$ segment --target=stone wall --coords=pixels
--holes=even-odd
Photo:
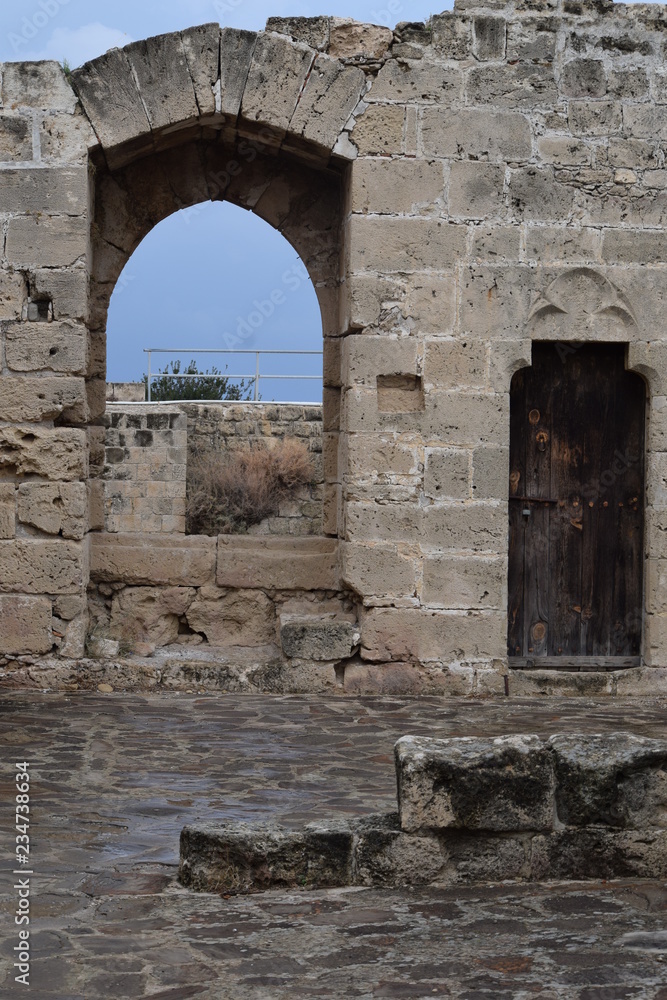
[[[118,48],[66,76],[55,62],[2,66],[0,188],[2,381],[0,427],[4,538],[0,543],[1,600],[31,613],[3,616],[3,646],[11,656],[70,644],[88,580],[88,542],[19,515],[22,489],[86,491],[84,526],[99,536],[104,524],[103,498],[106,310],[116,282],[136,246],[160,220],[184,206],[222,198],[253,211],[283,233],[304,261],[322,306],[324,345],[323,460],[323,532],[340,540],[341,590],[356,594],[362,641],[348,669],[362,688],[443,683],[443,689],[503,693],[514,684],[527,690],[585,689],[667,683],[667,434],[667,334],[663,324],[667,219],[664,153],[667,119],[664,49],[665,7],[580,0],[528,0],[515,4],[458,0],[453,11],[391,29],[333,18],[271,18],[266,32],[241,32],[211,24]],[[509,390],[513,373],[530,364],[533,340],[624,343],[628,367],[646,379],[648,398],[644,604],[642,670],[621,679],[600,675],[556,681],[541,672],[507,682]]]
[[[249,446],[270,447],[286,437],[301,440],[311,455],[314,483],[299,488],[292,497],[282,502],[276,515],[250,527],[249,534],[322,535],[322,407],[286,404],[214,403],[124,405],[120,403],[108,404],[106,418],[104,481],[105,511],[105,530],[109,532],[140,533],[185,533],[186,473],[188,459],[199,449],[210,447],[219,455]]]

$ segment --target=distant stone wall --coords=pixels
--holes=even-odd
[[[312,456],[315,482],[302,488],[282,504],[277,514],[250,528],[251,534],[322,535],[323,466],[322,461],[322,405],[251,404],[245,403],[134,404],[108,403],[106,418],[104,481],[105,531],[115,533],[186,533],[186,478],[187,458],[196,449],[211,445],[216,452],[232,451],[252,444],[270,447],[280,440],[292,438],[302,439]]]
[[[188,451],[211,444],[218,452],[231,451],[253,445],[272,447],[278,441],[288,438],[301,439],[310,452],[314,473],[314,483],[302,488],[281,505],[277,514],[250,528],[250,534],[319,535],[323,533],[323,504],[324,474],[322,456],[322,405],[310,405],[263,403],[225,403],[203,404],[190,403],[181,405],[188,422]]]
[[[147,404],[108,404],[106,415],[104,478],[104,509],[105,531],[117,533],[185,533],[187,436],[187,419],[180,409]]]

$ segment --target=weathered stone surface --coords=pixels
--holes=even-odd
[[[0,591],[33,594],[66,594],[79,593],[87,582],[86,554],[82,544],[70,541],[36,540],[16,539],[0,542]]]
[[[174,32],[149,38],[126,46],[123,51],[132,69],[139,88],[141,100],[152,128],[157,129],[196,118],[199,111],[195,94],[193,79],[189,71],[182,37],[180,33]]]
[[[288,127],[307,76],[312,66],[315,53],[306,45],[292,42],[281,36],[259,33],[255,45],[241,105],[241,116],[249,121],[265,124],[283,133]]]
[[[444,181],[442,164],[438,161],[406,161],[398,159],[358,159],[352,174],[351,209],[357,212],[376,214],[420,214],[420,208],[429,213],[434,203],[443,196]]]
[[[409,219],[355,217],[350,224],[350,264],[353,270],[374,270],[384,273],[411,271],[432,268],[442,268],[453,264],[465,253],[465,231],[459,227],[440,221]]]
[[[0,654],[8,654],[17,655],[35,653],[39,654],[49,652],[53,644],[51,628],[52,620],[52,601],[45,597],[29,597],[0,595]]]
[[[327,49],[329,44],[331,18],[327,16],[318,16],[314,17],[271,17],[267,20],[266,27],[267,31],[290,35],[294,39],[308,44],[311,48],[323,51]]]
[[[366,89],[366,78],[362,70],[355,67],[344,67],[336,60],[324,55],[318,55],[310,72],[289,126],[291,135],[301,135],[304,139],[327,151],[332,149],[345,125]]]
[[[389,60],[381,69],[366,98],[369,101],[386,101],[432,103],[457,101],[461,98],[463,78],[461,71],[429,60],[421,60],[413,62]]]
[[[236,120],[239,111],[257,38],[257,33],[229,28],[223,28],[220,37],[220,111]]]
[[[196,592],[195,588],[177,587],[158,588],[144,587],[128,587],[114,594],[111,613],[110,630],[115,637],[136,642],[148,643],[155,648],[176,642],[179,634],[179,619],[187,610],[195,598]]]
[[[558,735],[550,738],[549,745],[553,753],[557,784],[556,799],[559,820],[569,826],[601,825],[635,829],[647,827],[667,827],[667,741],[654,740],[625,733],[615,733],[607,735]]]
[[[27,299],[28,292],[24,275],[10,271],[0,270],[0,320],[13,320],[21,318],[24,304]]]
[[[112,49],[104,55],[73,71],[70,79],[104,149],[111,148],[150,130],[150,124],[125,51],[118,49]]]
[[[0,469],[13,471],[18,475],[34,474],[46,479],[66,481],[77,480],[83,477],[87,471],[86,436],[84,431],[72,429],[50,429],[38,426],[25,425],[0,428]]]
[[[309,659],[326,662],[338,661],[350,657],[359,643],[361,635],[358,625],[349,621],[338,620],[333,616],[324,615],[316,618],[314,616],[282,615],[280,619],[280,635],[283,652],[290,658]]]
[[[371,105],[356,119],[351,135],[351,140],[361,154],[370,156],[400,154],[403,150],[403,136],[406,113],[404,107],[397,105]]]
[[[42,110],[73,112],[76,102],[76,97],[59,62],[49,60],[36,62],[5,62],[2,68],[2,103],[4,107],[21,106]]]
[[[356,821],[352,827],[355,835],[354,860],[355,883],[368,886],[401,887],[436,883],[446,878],[447,856],[436,838],[406,835],[401,829],[396,814],[368,816]]]
[[[346,824],[308,825],[301,831],[291,832],[275,825],[221,824],[185,827],[181,833],[179,879],[182,884],[199,891],[226,893],[246,892],[256,888],[299,887],[313,888],[350,885],[351,879],[352,855],[352,834]]]
[[[88,249],[88,222],[85,217],[67,216],[19,216],[10,219],[7,232],[6,255],[10,265],[17,267],[37,266],[42,267],[69,267],[85,257]]]
[[[49,484],[23,483],[19,485],[17,510],[19,521],[32,526],[46,533],[72,539],[83,539],[87,529],[87,491],[85,483],[55,483]]]
[[[554,816],[554,780],[551,754],[539,736],[511,736],[488,739],[467,738],[436,740],[408,736],[400,739],[395,746],[400,821],[403,831],[458,829],[500,831],[535,831],[552,829]]]
[[[505,171],[502,165],[477,163],[468,161],[453,162],[450,169],[449,196],[449,205],[450,213],[461,218],[483,219],[504,214],[504,193]]]
[[[430,668],[422,667],[410,662],[368,663],[354,659],[345,664],[343,684],[345,693],[351,695],[369,695],[392,696],[400,694],[407,695],[446,695],[454,692],[458,695],[472,693],[472,684],[466,685],[467,677],[452,677],[449,672],[436,667]]]
[[[215,569],[216,539],[202,536],[172,537],[157,537],[153,535],[100,533],[91,536],[91,577],[98,581],[114,582],[119,581],[129,585],[202,586],[213,581]]]
[[[81,378],[32,377],[4,376],[2,380],[2,393],[0,397],[0,420],[11,422],[40,421],[54,418],[80,407],[84,401],[84,382]]]
[[[204,636],[212,646],[245,646],[249,647],[271,645],[277,641],[277,627],[274,603],[262,591],[223,590],[218,593],[201,593],[187,611],[187,621],[191,630]]]
[[[22,160],[29,161],[33,159],[33,141],[31,124],[27,119],[3,114],[0,118],[0,161]]]
[[[437,605],[450,609],[502,609],[505,595],[506,560],[497,558],[468,558],[444,555],[434,555],[425,557],[422,598],[425,605]]]
[[[515,161],[530,158],[532,151],[531,131],[527,117],[517,112],[474,109],[463,111],[448,110],[436,108],[426,108],[423,113],[423,132],[424,152],[428,155],[453,157],[466,156],[485,156],[492,160],[504,159]]]
[[[8,327],[5,337],[5,352],[8,367],[13,371],[28,372],[43,370],[66,374],[85,374],[87,365],[87,331],[83,325],[77,325],[71,322],[55,322],[51,323],[20,323]]]
[[[392,41],[392,33],[390,29],[377,25],[358,22],[348,18],[332,17],[330,25],[330,31],[329,54],[333,57],[341,59],[382,59],[386,54]]]
[[[214,22],[187,29],[180,34],[189,73],[193,82],[199,115],[212,115],[215,111],[215,102],[214,89],[219,79],[220,45],[220,24]]]
[[[401,554],[396,546],[378,545],[367,545],[343,543],[341,547],[341,575],[343,584],[349,587],[361,596],[370,595],[378,597],[409,597],[414,594],[416,587],[416,562],[408,556]]]
[[[473,52],[478,60],[492,60],[505,58],[507,23],[504,18],[485,16],[473,18]]]
[[[72,215],[81,215],[85,213],[88,203],[88,170],[84,167],[49,167],[51,168],[2,170],[2,210],[8,213],[46,213]]]
[[[455,663],[471,659],[503,657],[506,653],[506,615],[495,612],[448,612],[414,608],[371,608],[364,611],[361,621],[362,629],[362,658],[375,662],[389,661]]]
[[[218,537],[217,582],[220,586],[246,589],[253,588],[274,588],[284,590],[339,590],[338,557],[337,540],[326,538],[273,538],[262,536],[243,537],[227,535]]]
[[[9,539],[14,537],[16,529],[15,525],[16,519],[16,488],[14,483],[0,483],[0,539]]]
[[[580,880],[600,880],[624,878],[667,878],[667,834],[666,830],[619,831],[594,827],[586,829],[568,829],[533,838],[530,868],[530,875],[533,880],[557,879]]]

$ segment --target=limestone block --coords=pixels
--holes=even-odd
[[[38,62],[5,62],[2,71],[2,103],[5,108],[15,106],[28,107],[41,110],[54,110],[72,113],[76,105],[76,97],[60,64],[55,61],[42,61]]]
[[[423,662],[434,661],[439,664],[479,659],[492,659],[506,656],[507,615],[488,611],[452,612],[412,608],[373,608],[365,611],[362,618],[362,658],[375,662],[387,662],[393,660],[401,662]]]
[[[443,555],[428,556],[424,559],[422,600],[425,605],[443,607],[449,609],[502,609],[506,588],[505,581],[507,570],[505,558],[473,558]]]
[[[405,834],[401,831],[395,813],[384,816],[369,816],[355,822],[353,828],[356,835],[354,856],[355,884],[378,887],[404,887],[449,881],[449,858],[436,837],[419,837]]]
[[[123,50],[133,71],[139,88],[140,96],[152,128],[157,129],[196,118],[199,110],[196,99],[193,80],[188,68],[183,41],[180,33],[174,32],[149,38],[126,46]]]
[[[377,545],[367,545],[342,543],[341,550],[342,567],[341,572],[343,584],[361,596],[388,597],[412,597],[416,589],[416,567],[414,559],[401,553],[397,546]]]
[[[508,524],[507,503],[495,504],[479,501],[468,504],[462,503],[451,503],[444,505],[432,505],[424,510],[423,519],[423,541],[426,545],[443,548],[469,549],[474,551],[499,553],[506,551]]]
[[[72,595],[60,595],[54,599],[53,606],[53,614],[63,621],[68,622],[85,615],[87,611],[87,601],[86,596]]]
[[[435,499],[448,499],[467,500],[471,498],[471,455],[469,450],[459,449],[426,449],[426,466],[424,476],[424,492],[426,496]]]
[[[518,227],[489,224],[477,224],[472,230],[472,244],[470,256],[476,259],[494,262],[500,259],[506,259],[510,261],[518,261],[520,254],[521,232]]]
[[[665,259],[665,253],[667,245],[664,232],[654,231],[648,231],[641,229],[610,229],[604,231],[602,250],[602,258],[606,261],[613,262],[662,263]]]
[[[85,217],[67,216],[16,216],[9,220],[6,245],[6,255],[10,264],[17,267],[68,267],[85,258],[88,251],[88,222]]]
[[[528,62],[546,63],[554,61],[556,51],[558,20],[548,17],[536,19],[521,17],[512,23],[508,24],[507,33],[506,58],[511,61],[520,60]],[[545,7],[556,5],[551,3],[545,3]]]
[[[180,33],[189,73],[193,82],[199,115],[212,115],[215,111],[214,89],[219,78],[220,46],[220,25],[216,22],[190,28]]]
[[[654,144],[648,140],[630,139],[611,136],[608,141],[607,154],[607,160],[610,167],[633,168],[654,168],[659,166]],[[648,177],[645,186],[650,186]]]
[[[28,295],[27,285],[24,275],[10,271],[0,270],[0,321],[20,319],[22,314],[23,307]]]
[[[125,51],[120,49],[112,49],[105,54],[73,71],[70,77],[71,81],[103,147],[106,150],[150,131],[150,124]]]
[[[52,303],[54,320],[61,320],[67,318],[82,320],[86,320],[88,309],[88,276],[85,268],[66,270],[61,270],[49,268],[38,268],[31,275],[31,292],[34,297],[50,299]]]
[[[422,539],[423,525],[423,510],[415,504],[348,502],[346,506],[346,541],[366,543],[378,541],[391,543],[402,542],[418,543]]]
[[[354,216],[350,222],[350,266],[353,271],[373,270],[382,273],[417,271],[423,269],[441,269],[454,265],[466,253],[466,232],[464,227],[450,224],[440,220],[363,217]]]
[[[15,115],[8,115],[2,114],[0,118],[0,161],[22,160],[27,161],[32,160],[33,154],[32,124],[29,119]]]
[[[404,304],[401,308],[410,323],[414,325],[414,333],[429,333],[446,334],[452,331],[457,318],[456,285],[454,277],[449,275],[425,274],[412,274],[406,291]]]
[[[589,228],[577,229],[570,225],[559,227],[543,226],[528,226],[526,234],[526,258],[545,264],[557,261],[570,261],[575,262],[584,261],[599,262],[602,258],[602,233],[598,230]]]
[[[366,77],[361,69],[354,67],[342,67],[338,61],[324,55],[317,55],[289,126],[290,135],[300,135],[305,140],[313,143],[322,150],[329,151],[333,148],[346,123],[366,90]]]
[[[275,537],[226,535],[218,537],[217,582],[220,586],[245,589],[314,590],[339,590],[338,555],[337,539],[305,537],[279,538]]]
[[[0,420],[12,422],[39,421],[53,419],[81,405],[84,399],[84,380],[80,378],[55,377],[51,376],[38,377],[4,376],[2,380],[2,391],[0,395]]]
[[[85,613],[80,616],[75,618],[68,623],[65,630],[65,635],[60,646],[59,655],[64,658],[80,659],[85,656],[86,638],[88,626],[88,615]]]
[[[479,163],[472,161],[458,161],[451,164],[448,196],[450,215],[472,219],[483,219],[504,214],[504,200],[503,196],[505,175],[505,169],[502,165]]]
[[[571,100],[568,106],[568,124],[573,135],[594,136],[617,136],[622,126],[622,115],[620,102],[612,101],[589,101]]]
[[[608,75],[608,92],[619,98],[635,100],[648,96],[649,85],[646,71],[642,68],[623,69],[610,71]]]
[[[188,609],[194,600],[197,592],[194,588],[176,587],[157,588],[153,587],[127,587],[115,593],[113,599],[110,626],[110,633],[119,639],[128,639],[149,643],[156,647],[161,647],[176,642],[179,634],[179,619]]]
[[[419,453],[416,443],[396,440],[392,432],[374,434],[354,434],[346,437],[342,459],[346,463],[345,468],[348,475],[357,480],[375,479],[379,476],[395,475],[400,476],[419,476]]]
[[[45,479],[65,481],[82,479],[87,473],[86,435],[84,431],[72,429],[51,429],[29,425],[25,426],[0,428],[0,468],[10,471],[17,475],[37,475]]]
[[[220,111],[236,120],[239,111],[257,37],[257,33],[224,27],[220,34],[220,78],[221,82]]]
[[[48,597],[30,597],[1,595],[0,600],[0,654],[8,654],[17,655],[34,653],[41,654],[51,651],[53,641],[51,628],[52,622],[52,603]]]
[[[472,456],[472,482],[473,498],[477,500],[507,500],[509,488],[509,449],[503,446],[493,447],[485,447],[474,448]]]
[[[369,105],[363,113],[357,119],[351,134],[351,140],[357,148],[360,154],[371,156],[382,155],[386,156],[400,154],[403,150],[403,141],[406,112],[404,106],[393,105]]]
[[[425,59],[413,61],[390,59],[382,66],[366,98],[369,102],[382,101],[394,101],[404,103],[431,103],[459,101],[462,95],[463,77],[460,69],[451,67]]]
[[[424,360],[424,379],[427,387],[441,390],[448,389],[461,389],[484,388],[488,383],[489,352],[488,343],[467,338],[465,339],[427,340],[425,345]]]
[[[216,553],[216,539],[203,536],[171,537],[158,537],[154,535],[101,533],[91,536],[91,576],[98,582],[122,582],[128,585],[202,586],[213,581]]]
[[[85,483],[23,483],[19,485],[17,510],[19,521],[32,526],[46,533],[72,539],[83,539],[87,529],[88,497]]]
[[[79,105],[73,114],[51,112],[42,119],[39,126],[39,141],[42,161],[49,164],[59,164],[85,162],[89,150],[98,145],[98,140],[88,120]]]
[[[306,45],[292,42],[285,37],[263,33],[258,33],[241,105],[241,116],[249,121],[263,123],[283,133],[288,127],[307,76],[313,64],[314,52]]]
[[[80,543],[71,541],[33,540],[16,539],[0,542],[0,591],[33,594],[66,594],[79,593],[87,584],[87,570],[84,546]]]
[[[446,672],[436,669],[430,671],[413,663],[364,663],[353,660],[345,665],[344,676],[344,690],[346,694],[353,695],[447,695],[451,693]]]
[[[667,833],[663,830],[621,831],[602,828],[568,829],[533,838],[531,855],[530,878],[536,881],[548,879],[577,880],[585,881],[621,878],[630,879],[664,879],[667,875]]]
[[[514,162],[528,159],[532,154],[531,128],[528,119],[519,112],[480,109],[452,110],[444,108],[426,108],[423,113],[422,124],[422,137],[425,156],[433,155],[460,158],[473,157],[486,157],[491,161],[505,160]]]
[[[531,220],[552,220],[557,221],[568,218],[573,206],[574,194],[572,188],[556,181],[551,170],[528,167],[512,171],[509,184],[509,194],[511,209],[516,218]]]
[[[287,657],[332,663],[350,657],[359,643],[361,635],[359,628],[354,622],[337,619],[335,615],[308,616],[288,615],[280,615],[280,634],[282,650]]]
[[[667,741],[650,739],[625,733],[587,735],[575,734],[557,735],[550,738],[548,744],[553,753],[556,779],[556,801],[559,820],[569,826],[599,825],[637,829],[667,826]]]
[[[66,214],[73,215],[81,215],[85,213],[88,203],[88,172],[86,167],[50,167],[37,169],[4,170],[0,172],[0,195],[2,208],[5,212]]]
[[[538,151],[541,159],[546,163],[554,164],[558,166],[587,166],[591,163],[593,148],[590,144],[576,138],[560,136],[548,136],[538,139]]]
[[[0,539],[10,539],[15,536],[16,518],[16,489],[14,483],[0,483]]]
[[[274,603],[261,591],[239,591],[221,591],[217,599],[207,600],[201,594],[190,606],[186,614],[188,625],[193,631],[204,635],[209,644],[216,646],[257,646],[268,645],[276,642],[276,615]]]
[[[224,893],[246,892],[259,889],[332,887],[350,885],[352,880],[352,834],[345,824],[322,827],[312,824],[299,831],[288,831],[274,825],[232,823],[186,826],[181,832],[179,878],[182,884],[197,891]]]
[[[422,433],[427,440],[437,439],[442,445],[459,446],[466,445],[475,446],[487,443],[501,444],[506,440],[508,420],[508,400],[505,394],[478,392],[442,392],[433,390],[426,395],[426,407],[422,425]]]
[[[50,323],[21,323],[6,327],[5,350],[7,366],[13,371],[28,372],[43,370],[69,374],[85,374],[87,365],[87,332],[85,326],[67,322],[54,322]]]
[[[434,15],[430,20],[432,35],[432,44],[436,52],[440,53],[445,59],[464,59],[472,53],[472,37],[471,33],[472,21],[461,17],[448,10],[440,15]]]
[[[351,211],[376,214],[420,214],[420,209],[427,213],[443,197],[444,181],[442,163],[438,161],[357,159],[352,169],[352,180]]]
[[[479,16],[473,19],[473,52],[476,58],[481,61],[501,59],[505,58],[507,23],[503,17]]]
[[[363,23],[347,18],[332,17],[330,25],[329,53],[332,57],[340,59],[383,59],[387,54],[393,39],[393,32],[388,28],[372,24]]]
[[[378,375],[414,374],[417,372],[419,343],[416,338],[396,338],[385,336],[371,336],[362,335],[344,337],[342,351],[342,363],[347,385],[361,385],[376,388]]]
[[[472,335],[477,339],[498,338],[511,339],[525,337],[525,325],[536,283],[535,270],[522,266],[493,267],[486,265],[480,265],[464,270],[462,276],[460,330],[464,336]]]
[[[554,814],[554,780],[551,754],[539,737],[514,735],[492,738],[465,737],[439,740],[407,736],[400,739],[395,748],[400,824],[404,831],[459,829],[497,831],[495,832],[552,830]]]
[[[573,59],[563,66],[560,82],[560,89],[564,96],[572,98],[599,98],[605,96],[607,89],[607,81],[603,62],[598,59]]]
[[[558,96],[552,66],[541,66],[530,63],[517,63],[498,66],[487,66],[471,69],[468,75],[466,91],[468,103],[481,105],[492,104],[499,107],[526,107],[532,109],[546,106],[551,107],[557,102]]]
[[[267,20],[266,27],[267,31],[290,35],[294,40],[304,42],[314,49],[321,51],[326,51],[329,45],[331,17],[326,16],[318,16],[314,17],[271,17]]]
[[[646,138],[654,140],[663,140],[667,138],[667,106],[659,105],[628,104],[623,107],[623,125],[625,134],[637,138]]]

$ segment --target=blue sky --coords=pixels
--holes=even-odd
[[[255,350],[321,350],[321,319],[315,293],[294,250],[276,231],[251,214],[228,204],[208,203],[166,219],[149,234],[130,259],[112,297],[108,326],[108,378],[115,380],[136,380],[145,372],[144,348],[239,348]],[[153,35],[214,21],[226,26],[262,30],[269,16],[315,16],[323,13],[392,26],[400,21],[426,19],[433,11],[432,0],[182,0],[162,0],[158,3],[129,0],[7,0],[0,4],[0,61],[55,59],[77,66],[111,48]],[[320,399],[322,387],[315,381],[289,382],[262,383],[263,398]],[[319,359],[265,358],[261,371],[312,373],[322,370]],[[202,355],[199,367],[230,365],[228,371],[254,372],[254,358],[239,355],[231,360]],[[161,368],[171,357],[156,360]],[[452,4],[445,0],[439,11]]]

